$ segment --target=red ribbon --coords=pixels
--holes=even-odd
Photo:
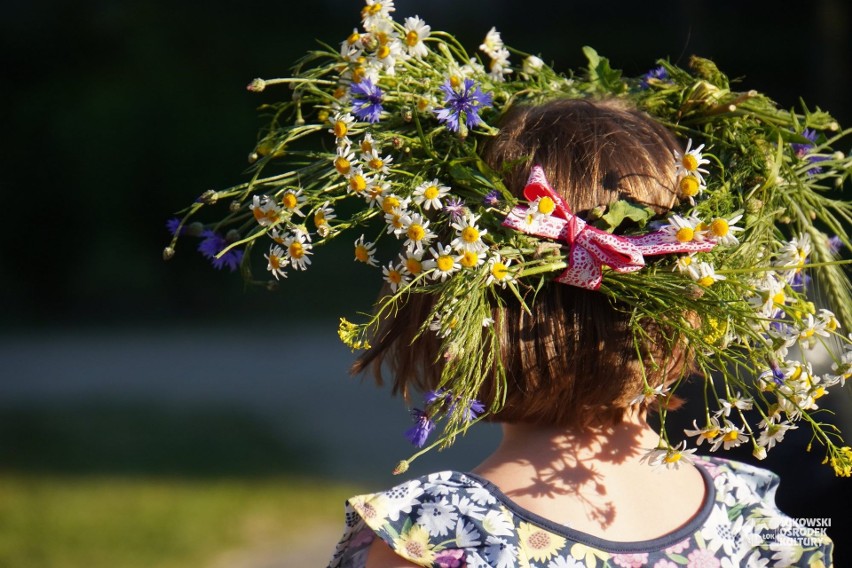
[[[549,184],[541,167],[537,165],[532,168],[530,176],[523,193],[527,200],[531,202],[539,198],[549,197],[556,204],[552,215],[540,215],[531,222],[529,208],[524,206],[516,206],[504,220],[503,225],[525,233],[566,243],[570,247],[568,267],[554,280],[558,282],[596,291],[601,286],[603,264],[616,271],[624,273],[638,270],[645,266],[644,256],[678,253],[703,252],[711,250],[717,244],[710,240],[699,242],[672,242],[660,231],[638,236],[624,236],[614,235],[593,227],[572,213],[569,208]]]

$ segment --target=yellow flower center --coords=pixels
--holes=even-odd
[[[464,228],[461,232],[461,238],[467,243],[474,243],[478,241],[480,236],[478,229],[474,227],[469,226]]]
[[[413,257],[408,257],[405,262],[407,271],[411,273],[416,275],[422,273],[422,262]]]
[[[454,264],[454,260],[451,256],[447,255],[440,255],[436,260],[436,265],[439,270],[443,272],[448,272],[453,268]]]
[[[425,237],[426,233],[424,228],[419,224],[414,223],[410,225],[407,230],[407,235],[410,240],[417,242],[421,241]]]
[[[390,40],[390,39],[389,35],[385,32],[380,31],[375,34],[379,44],[383,46],[388,44]]]
[[[353,70],[352,80],[356,83],[360,83],[365,77],[366,73],[366,69],[363,67],[358,67]]]
[[[391,283],[398,284],[402,281],[402,275],[399,271],[395,270],[389,270],[387,276],[388,279]]]
[[[290,257],[295,259],[299,259],[303,257],[305,253],[303,245],[297,241],[291,243],[288,248]]]
[[[683,243],[692,241],[694,237],[694,229],[690,227],[682,227],[676,232],[675,236],[678,241]]]
[[[685,154],[682,159],[682,165],[686,171],[695,171],[698,166],[698,161],[696,157],[692,154]]]
[[[322,123],[325,123],[329,116],[329,112],[328,111],[323,109],[318,112],[317,116],[318,120]]]
[[[803,337],[806,338],[810,338],[814,335],[815,331],[814,329],[806,329],[802,334]]]
[[[268,261],[269,259],[269,264],[272,270],[279,270],[281,267],[281,263],[280,258],[276,255],[270,255]]]
[[[541,198],[538,204],[538,211],[543,214],[548,215],[552,213],[555,209],[555,204],[552,198],[546,196]]]
[[[376,54],[379,59],[383,59],[387,58],[390,54],[391,52],[391,48],[387,45],[381,45],[377,51]]]
[[[470,251],[465,251],[460,260],[461,265],[467,268],[471,268],[477,266],[479,258],[478,253]]]
[[[685,256],[680,258],[678,262],[682,265],[682,266],[687,267],[692,263],[693,258],[689,256]]]
[[[780,305],[784,305],[786,298],[784,291],[780,291],[778,292],[772,296],[772,300],[774,304]]]
[[[326,219],[325,214],[324,212],[320,210],[315,213],[314,218],[314,223],[318,226],[323,225],[327,223]]]
[[[349,45],[352,45],[359,41],[361,36],[358,32],[354,32],[348,36],[346,40]]]
[[[664,458],[663,462],[670,464],[677,463],[682,457],[681,452],[668,452]]]
[[[388,196],[383,200],[382,205],[383,211],[386,213],[391,213],[393,209],[400,207],[400,202],[397,198],[392,196]]]
[[[729,232],[729,225],[726,219],[718,218],[711,222],[710,226],[710,230],[715,236],[720,237],[725,237]]]
[[[418,110],[422,112],[426,110],[429,106],[430,102],[428,99],[424,98],[420,97],[417,102],[417,106]]]
[[[692,197],[696,196],[699,192],[700,185],[698,179],[693,176],[685,176],[680,180],[679,185],[680,190],[683,195],[687,197]]]
[[[366,188],[367,184],[365,179],[362,175],[358,174],[351,177],[349,181],[349,185],[352,190],[357,193],[361,192]]]
[[[343,120],[339,120],[334,123],[333,129],[334,133],[337,138],[341,138],[345,136],[348,131],[348,126]]]
[[[431,200],[435,198],[439,195],[439,189],[436,185],[431,185],[425,189],[423,195],[427,200]]]
[[[376,157],[369,160],[368,165],[371,169],[377,170],[382,168],[384,166],[384,162],[381,158]]]
[[[293,192],[288,192],[283,196],[282,201],[282,205],[288,209],[292,209],[296,207],[298,203],[297,197]]]
[[[360,261],[365,263],[369,261],[370,254],[366,246],[360,244],[355,246],[355,256],[356,260]]]
[[[391,225],[396,229],[398,229],[402,228],[403,224],[402,223],[402,219],[401,215],[397,214],[393,214],[392,217],[391,221]]]
[[[360,148],[362,153],[369,153],[373,150],[372,143],[367,139],[363,139],[360,144]]]
[[[380,184],[376,184],[371,186],[368,190],[368,194],[372,199],[376,199],[380,197],[383,192],[383,188]]]
[[[812,395],[815,400],[820,398],[826,394],[826,391],[824,387],[820,386],[818,386],[814,391]]]
[[[340,156],[334,160],[334,165],[337,171],[342,175],[346,175],[350,172],[351,166],[349,160],[344,157]]]
[[[277,212],[273,209],[264,210],[259,207],[253,208],[253,215],[258,222],[262,224],[275,224],[279,220],[279,216]]]
[[[697,284],[703,287],[710,287],[715,281],[715,279],[711,276],[703,276],[697,280]]]
[[[839,324],[838,320],[832,316],[826,324],[825,328],[829,331],[834,331],[838,328]]]
[[[801,366],[797,366],[795,370],[790,376],[789,378],[794,381],[799,379],[801,376],[803,372],[803,370]]]
[[[734,429],[725,433],[723,437],[723,440],[728,442],[732,442],[737,440],[739,436],[739,431],[735,429]]]
[[[704,438],[709,439],[713,439],[717,437],[720,433],[720,429],[718,428],[713,428],[708,430],[703,434]]]
[[[419,42],[419,37],[416,31],[411,30],[406,33],[405,39],[405,43],[410,47],[414,46]]]
[[[451,76],[450,76],[449,80],[450,86],[454,89],[458,89],[458,88],[461,84],[461,78],[455,75]]]
[[[333,93],[334,98],[339,99],[343,97],[346,93],[346,91],[345,87],[341,86],[337,87]]]
[[[508,267],[504,263],[500,262],[494,262],[491,268],[491,275],[497,280],[501,280],[505,279],[508,275]]]

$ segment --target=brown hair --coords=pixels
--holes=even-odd
[[[631,310],[613,303],[601,293],[551,282],[542,287],[527,311],[512,295],[506,295],[492,307],[502,363],[506,371],[507,387],[504,407],[491,418],[498,421],[581,427],[619,423],[631,400],[643,391],[642,362],[652,387],[670,379],[684,370],[685,350],[663,347],[672,344],[668,329],[645,329],[648,339],[640,345],[643,362],[639,360],[630,324]],[[483,148],[482,158],[502,175],[507,188],[520,197],[533,164],[542,166],[551,184],[577,214],[624,197],[650,205],[662,213],[676,203],[674,150],[680,148],[672,133],[644,113],[616,102],[564,99],[533,106],[512,108],[501,120],[499,133]],[[394,391],[407,396],[411,387],[423,391],[436,389],[442,373],[441,342],[434,332],[417,336],[420,325],[429,317],[434,299],[424,294],[413,294],[396,315],[384,321],[370,348],[352,365],[354,374],[372,366],[377,382],[381,385],[383,363],[394,375]],[[486,380],[478,398],[488,405],[498,392],[493,376]],[[657,365],[647,364],[652,357]]]

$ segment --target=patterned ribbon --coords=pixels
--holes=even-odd
[[[539,198],[547,197],[553,200],[555,207],[552,215],[540,216],[532,222],[528,221],[528,207],[516,205],[504,221],[503,225],[525,233],[566,243],[570,247],[568,268],[556,278],[558,282],[596,291],[600,287],[602,279],[602,266],[606,265],[618,272],[633,272],[645,266],[644,256],[678,253],[703,252],[711,250],[716,243],[710,240],[699,242],[673,242],[661,231],[635,236],[621,236],[611,234],[591,226],[571,212],[560,196],[550,186],[541,167],[537,165],[533,168],[523,193],[526,199],[531,202]]]

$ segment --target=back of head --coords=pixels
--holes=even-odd
[[[662,348],[672,342],[662,341],[665,330],[648,329],[645,343],[636,346],[631,328],[631,311],[596,292],[548,281],[537,293],[530,292],[524,300],[528,310],[510,293],[492,304],[492,316],[506,379],[506,392],[500,392],[495,376],[485,377],[478,398],[487,404],[503,398],[503,409],[491,416],[492,420],[559,426],[582,427],[618,423],[632,399],[642,392],[646,378],[652,386],[665,381],[683,369],[683,351]],[[572,210],[582,216],[594,208],[626,197],[664,212],[676,202],[674,152],[679,146],[670,132],[647,115],[616,102],[565,99],[534,106],[512,108],[501,120],[499,133],[483,148],[482,158],[503,177],[507,189],[521,198],[532,165],[541,165],[554,189],[561,195]],[[419,332],[432,307],[432,297],[422,294],[412,295],[400,311],[384,322],[371,347],[353,366],[355,373],[371,365],[380,382],[384,363],[394,376],[394,390],[407,395],[412,388],[425,391],[438,388],[444,361],[437,335]]]

